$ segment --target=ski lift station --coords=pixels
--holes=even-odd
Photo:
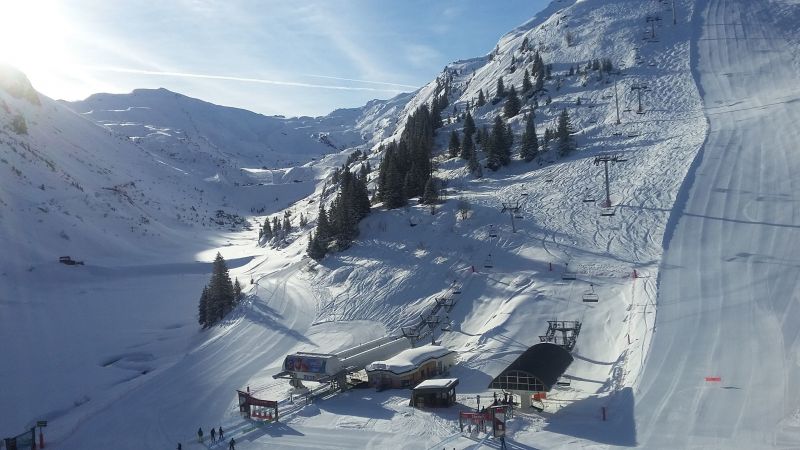
[[[403,336],[387,336],[364,343],[335,354],[300,352],[285,356],[283,371],[272,377],[289,379],[292,386],[298,388],[303,386],[301,381],[312,381],[322,383],[331,383],[332,387],[345,390],[347,386],[346,379],[347,375],[362,370],[369,364],[375,361],[388,359],[404,350],[411,348],[412,344],[410,340]]]
[[[506,391],[520,396],[520,406],[523,411],[532,406],[531,398],[539,402],[546,398],[546,393],[550,391],[572,362],[573,358],[569,351],[563,346],[548,342],[534,345],[524,352],[490,383],[489,388]]]

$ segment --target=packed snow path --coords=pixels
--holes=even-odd
[[[666,235],[667,247],[661,268],[655,338],[636,400],[637,443],[646,448],[737,448],[796,447],[800,445],[800,379],[798,329],[800,307],[797,296],[800,259],[799,151],[800,96],[795,51],[786,39],[766,0],[710,0],[699,2],[695,17],[697,34],[693,44],[693,68],[703,95],[710,128],[706,143],[684,185]],[[705,377],[721,377],[721,381],[706,381]]]

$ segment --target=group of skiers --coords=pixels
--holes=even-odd
[[[220,443],[224,442],[224,433],[221,425],[218,430],[212,427],[210,434],[211,441],[210,439],[211,444]],[[204,439],[204,434],[201,426],[197,432],[198,442],[202,443]],[[228,448],[230,450],[235,450],[235,439],[231,437]],[[182,444],[178,442],[177,450],[182,450]]]

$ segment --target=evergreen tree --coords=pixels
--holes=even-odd
[[[442,101],[446,99],[438,97],[434,97],[432,101],[430,110],[431,120],[432,125],[433,129],[439,129],[442,125],[442,120],[441,113],[443,109],[441,105]]]
[[[485,105],[486,101],[485,96],[482,89],[480,89],[478,94],[478,98],[476,102],[476,107],[481,107]]]
[[[264,221],[262,228],[260,231],[259,242],[263,244],[269,241],[273,238],[274,235],[268,216]]]
[[[539,145],[535,127],[533,114],[528,114],[526,121],[525,130],[522,136],[522,140],[520,150],[520,156],[524,161],[529,162],[536,158],[539,150]]]
[[[533,86],[530,80],[530,74],[528,70],[529,69],[525,69],[523,77],[522,88],[522,93],[525,94],[529,92],[533,87]]]
[[[280,234],[281,230],[281,224],[277,216],[272,217],[272,225],[273,233],[277,235],[278,234]]]
[[[224,258],[218,253],[212,265],[212,273],[210,281],[207,287],[206,302],[206,321],[209,327],[220,320],[232,310],[234,305],[234,290]]]
[[[505,96],[505,91],[503,79],[502,77],[499,77],[497,82],[496,93],[496,97],[501,98]]]
[[[466,136],[472,137],[475,132],[476,132],[476,128],[475,123],[471,114],[468,110],[464,122],[464,127],[463,131]]]
[[[478,142],[481,146],[485,148],[488,144],[489,137],[489,133],[488,129],[486,125],[484,125],[484,126],[480,128],[476,137]]]
[[[203,329],[208,328],[210,325],[208,314],[209,307],[208,302],[208,288],[204,287],[199,301],[198,310],[198,321]]]
[[[308,245],[306,249],[306,253],[313,259],[318,261],[322,259],[326,254],[327,249],[325,245],[321,242],[317,234],[316,236],[312,232],[309,236],[309,241]]]
[[[556,133],[556,137],[558,140],[558,149],[560,156],[566,156],[577,148],[575,142],[573,135],[574,130],[570,122],[569,116],[565,108],[559,116]]]
[[[243,298],[243,295],[241,285],[237,277],[235,280],[233,286],[234,300],[234,304],[239,304]]]
[[[318,214],[317,224],[316,229],[317,240],[325,244],[332,238],[333,234],[329,221],[327,212],[325,208],[324,203],[320,202],[320,206]]]
[[[367,184],[367,177],[366,172],[361,175],[353,177],[353,188],[354,198],[353,202],[356,210],[358,220],[360,220],[367,216],[370,212],[371,206]]]
[[[510,124],[506,124],[505,132],[503,141],[504,147],[503,159],[504,165],[508,165],[511,160],[511,150],[513,146],[514,142],[514,137],[512,129]]]
[[[465,130],[464,139],[462,143],[460,157],[462,159],[469,160],[470,156],[474,151],[475,147],[473,139],[471,135],[467,135]]]
[[[338,248],[343,249],[348,247],[357,234],[358,211],[354,202],[355,198],[354,190],[353,177],[352,173],[348,169],[342,173],[342,181],[336,197],[331,207],[329,217],[334,239]]]
[[[383,161],[383,165],[385,165],[385,182],[382,190],[379,191],[379,198],[383,201],[386,208],[393,209],[406,205],[406,197],[403,190],[404,177],[401,172],[397,158],[394,154],[387,154]]]
[[[501,165],[506,165],[510,163],[510,151],[513,137],[510,133],[510,127],[507,127],[502,118],[498,115],[495,119],[491,133],[486,141],[488,141],[488,145],[484,146],[487,152],[487,167],[494,171],[498,170]]]
[[[507,94],[507,98],[508,97],[504,106],[504,114],[506,118],[510,118],[516,116],[519,112],[521,108],[521,101],[517,94],[514,86],[511,86]]]
[[[424,193],[421,200],[421,203],[430,205],[438,203],[439,196],[438,195],[438,189],[435,181],[433,177],[430,177],[426,183]]]
[[[459,140],[458,133],[453,129],[450,136],[450,140],[448,148],[449,156],[451,157],[455,157],[459,155],[460,151],[461,144]]]
[[[468,170],[477,178],[481,178],[483,174],[482,173],[482,169],[477,159],[477,153],[473,145],[470,151],[468,160],[467,165]]]
[[[282,227],[284,234],[284,236],[288,234],[291,230],[291,224],[290,219],[288,215],[285,215],[283,221]]]

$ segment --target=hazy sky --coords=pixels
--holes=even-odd
[[[266,114],[321,115],[340,107],[360,106],[372,98],[389,98],[403,91],[411,91],[432,79],[449,61],[487,54],[499,37],[543,9],[550,0],[427,0],[399,0],[395,1],[341,0],[0,0],[0,59],[24,70],[38,90],[53,98],[77,100],[96,92],[128,92],[135,88],[165,88],[215,103],[245,108]]]

